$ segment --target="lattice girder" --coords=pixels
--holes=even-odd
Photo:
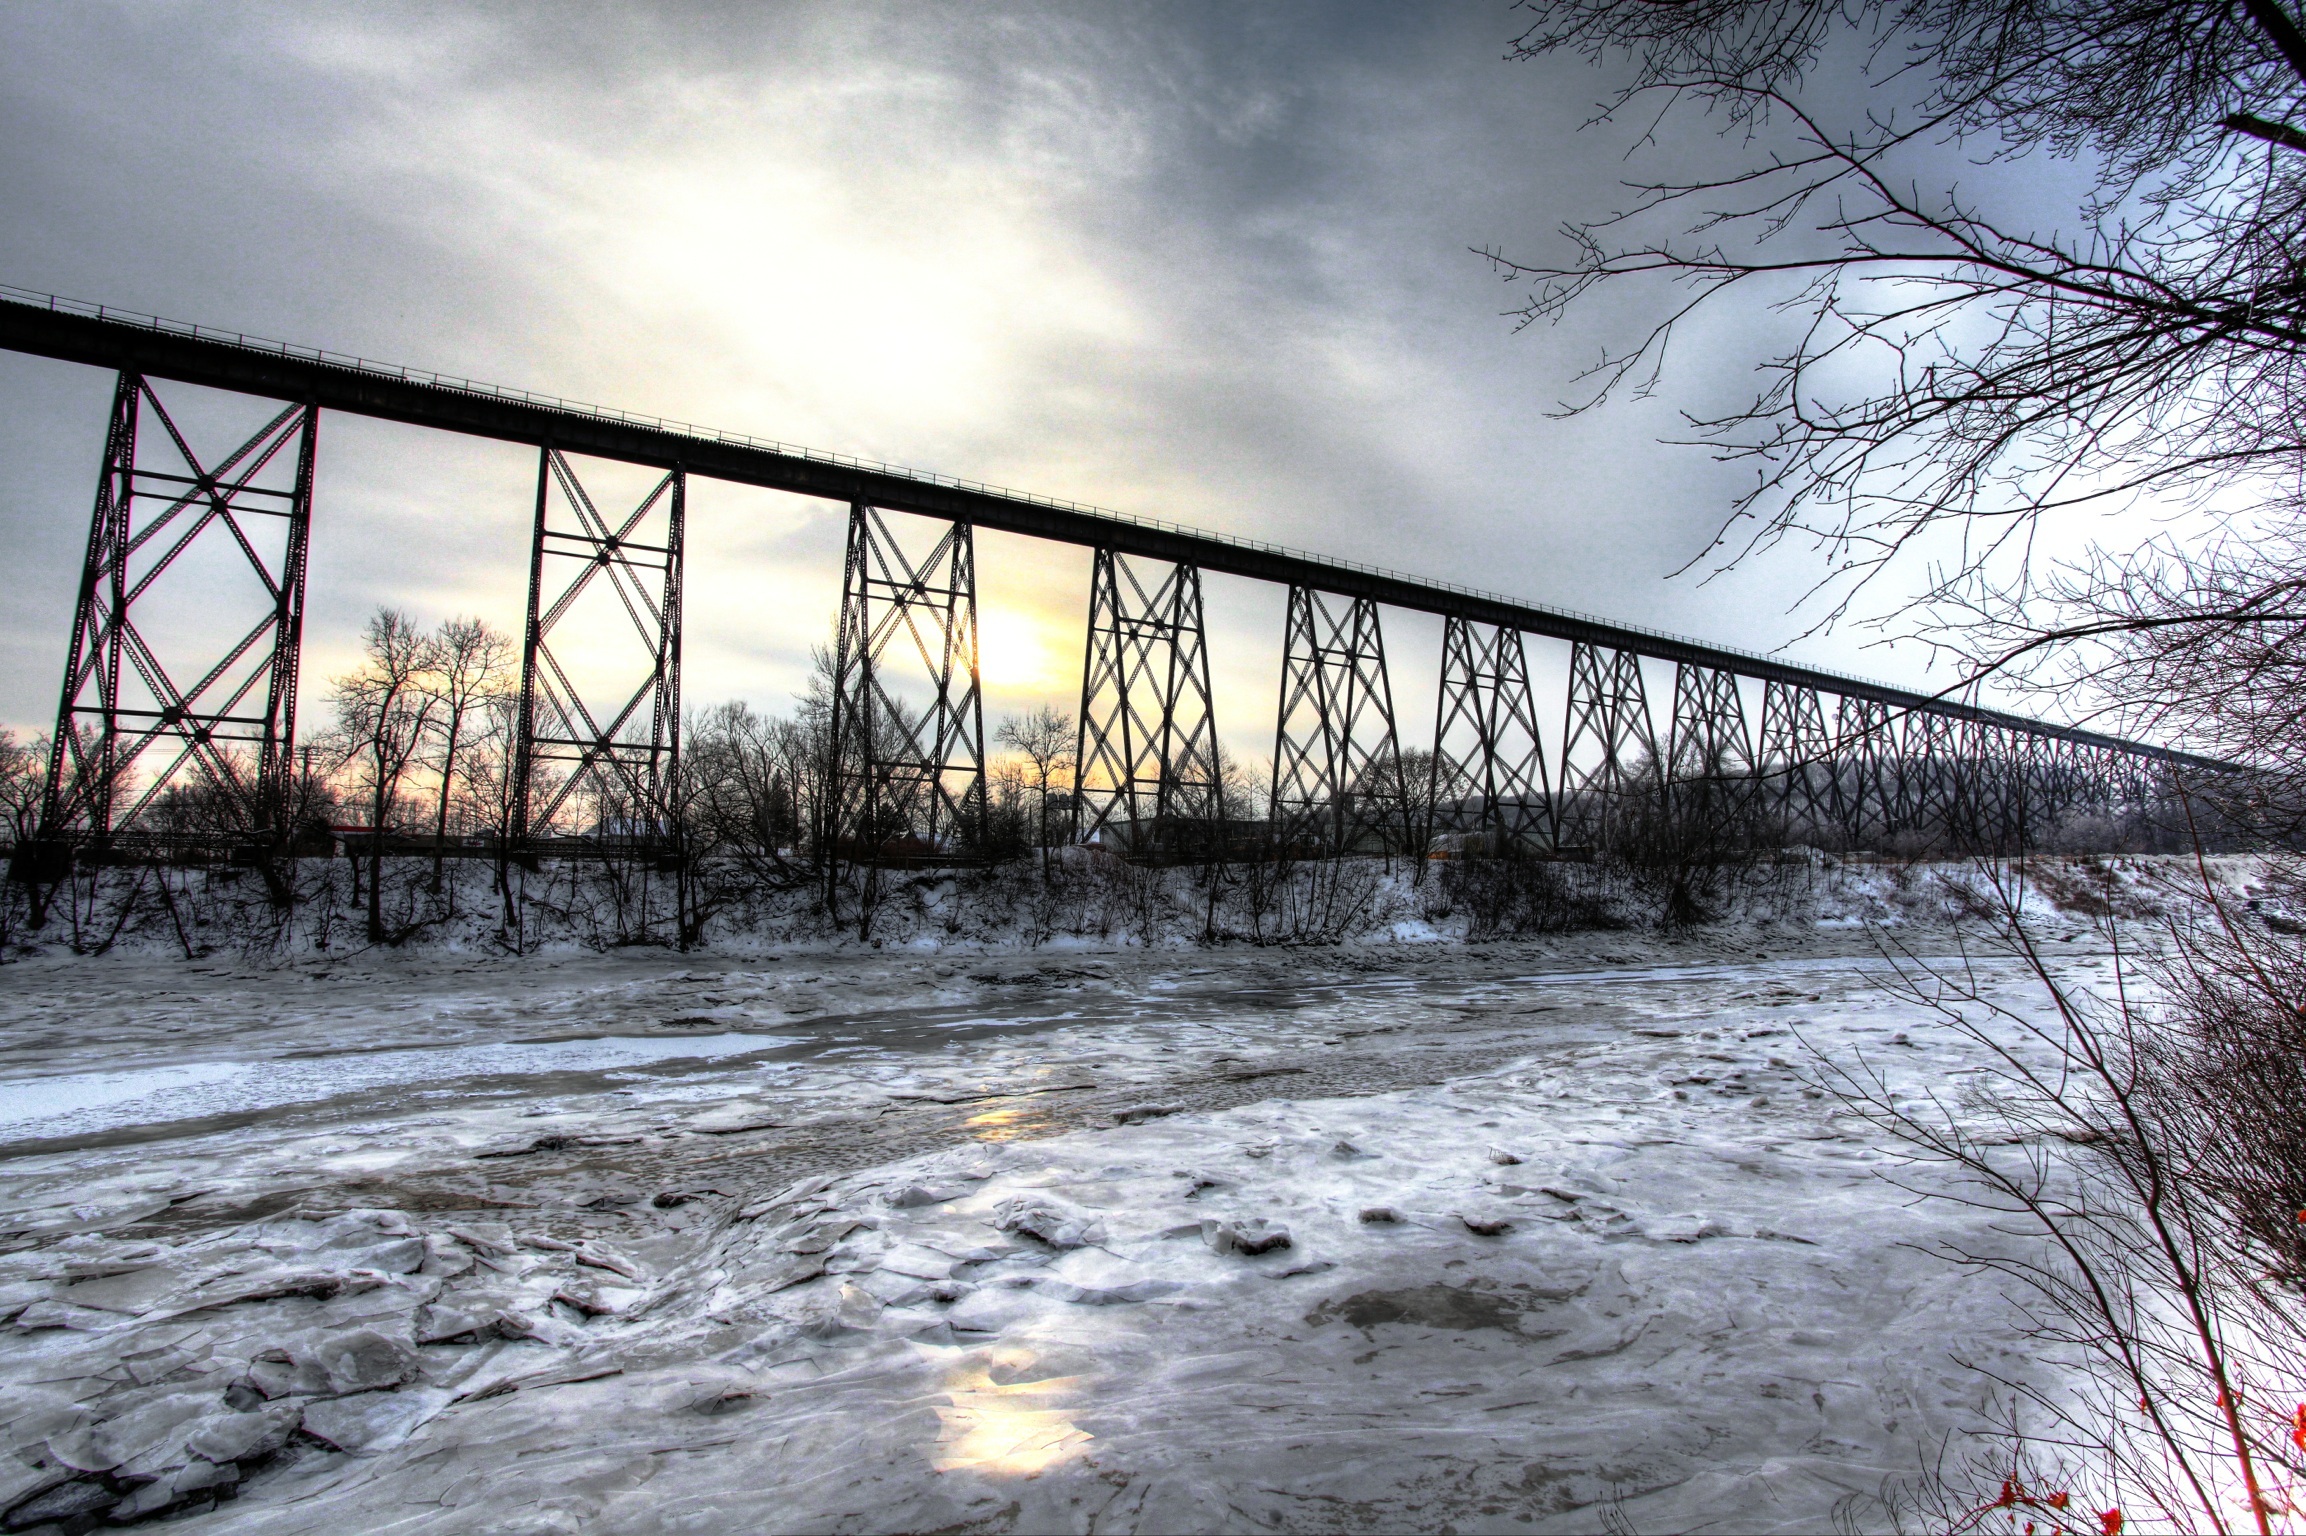
[[[540,454],[516,733],[515,795],[511,832],[516,841],[549,834],[565,809],[589,796],[598,836],[653,843],[670,835],[679,756],[679,706],[686,474],[679,466],[664,474],[630,511],[612,518],[601,510],[566,457],[548,446]],[[573,624],[582,601],[605,586],[626,624]],[[602,644],[604,628],[620,636],[612,660],[581,664],[562,652]]]
[[[1291,587],[1274,764],[1272,812],[1284,844],[1339,851],[1399,851],[1412,845],[1415,831],[1402,769],[1377,605],[1369,598],[1338,599],[1345,611],[1332,612],[1329,596],[1311,588]]]
[[[935,521],[931,547],[917,558],[877,507],[852,505],[837,642],[833,716],[834,753],[840,787],[834,834],[862,859],[972,854],[983,838],[986,801],[985,749],[979,656],[973,530],[967,523]],[[927,687],[927,705],[915,705],[903,696],[908,684]]]
[[[1554,808],[1521,632],[1503,626],[1485,625],[1451,616],[1446,619],[1431,782],[1427,797],[1435,831],[1490,834],[1500,847],[1551,850],[1556,840]]]
[[[43,796],[40,837],[46,842],[107,842],[117,831],[139,830],[168,791],[194,785],[211,790],[231,833],[267,843],[282,839],[293,745],[318,412],[310,406],[287,405],[220,460],[206,465],[147,380],[126,371],[118,377]],[[222,644],[167,637],[166,631],[195,614],[210,631],[224,619]],[[252,579],[258,595],[234,621],[227,573]],[[154,452],[147,414],[166,445]],[[181,567],[188,561],[205,566],[188,577]]]
[[[1198,567],[1173,564],[1149,592],[1131,559],[1101,547],[1094,554],[1081,706],[1077,730],[1075,840],[1096,840],[1109,826],[1204,821],[1220,815],[1219,764]]]
[[[1561,757],[1561,789],[1556,803],[1562,840],[1582,844],[1607,844],[1614,826],[1635,797],[1655,792],[1664,768],[1648,706],[1639,657],[1631,651],[1602,649],[1583,642],[1572,643]]]
[[[1726,812],[1748,805],[1754,790],[1754,759],[1736,675],[1728,670],[1681,663],[1676,666],[1673,715],[1669,745],[1669,777],[1679,799],[1718,800]]]
[[[1765,680],[1758,745],[1757,777],[1764,805],[1794,838],[1810,838],[1842,821],[1835,747],[1818,690],[1773,680]]]

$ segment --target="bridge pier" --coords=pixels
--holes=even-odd
[[[1478,624],[1453,615],[1446,618],[1435,740],[1428,797],[1433,832],[1487,833],[1500,853],[1513,849],[1550,851],[1556,844],[1555,814],[1521,632],[1503,626]]]
[[[830,829],[837,852],[865,863],[972,856],[983,838],[986,791],[973,532],[968,522],[939,520],[927,552],[911,555],[880,509],[860,501],[852,504],[837,638],[832,723],[835,800]],[[927,684],[928,702],[918,705],[905,697],[906,683]]]
[[[1951,750],[1956,723],[1947,717],[1923,712],[1909,715],[1905,721],[1902,785],[1905,794],[1900,823],[1928,837],[1951,839],[1959,836],[1960,829],[1954,813],[1955,791]]]
[[[1818,690],[1770,679],[1764,685],[1758,745],[1757,773],[1763,809],[1782,826],[1788,838],[1814,842],[1825,829],[1837,828],[1841,818],[1834,747]]]
[[[1897,734],[1888,706],[1879,702],[1845,696],[1838,701],[1835,725],[1835,774],[1843,834],[1852,848],[1875,846],[1893,830],[1896,812],[1895,755]]]
[[[1074,841],[1095,839],[1110,828],[1123,827],[1135,853],[1190,853],[1191,847],[1135,847],[1141,837],[1191,844],[1224,815],[1198,566],[1175,563],[1149,593],[1129,558],[1105,546],[1094,552],[1081,703],[1078,723],[1073,827]]]
[[[171,789],[208,789],[231,826],[226,834],[268,847],[282,843],[291,774],[318,408],[289,404],[223,458],[204,463],[143,375],[125,370],[118,375],[43,793],[38,838],[23,874],[37,881],[68,869],[74,843],[103,848]],[[212,555],[254,577],[263,594],[217,655],[170,655],[164,628],[150,628],[152,611],[170,598],[215,609],[218,599],[215,570],[169,582],[171,570],[190,553],[204,565]],[[161,464],[150,463],[146,412],[161,429]]]
[[[679,698],[686,473],[676,466],[629,511],[612,522],[595,503],[564,454],[548,446],[540,450],[515,743],[514,795],[508,834],[516,845],[551,833],[561,812],[585,796],[598,834],[655,846],[672,832],[679,753]],[[553,648],[555,633],[590,592],[604,618],[611,595],[630,623],[631,693],[588,701]],[[588,644],[596,631],[578,624]]]
[[[1680,662],[1677,666],[1668,754],[1668,793],[1678,807],[1692,808],[1702,817],[1725,824],[1752,807],[1755,789],[1755,761],[1736,675],[1728,670]]]
[[[1271,813],[1283,845],[1330,851],[1409,851],[1415,834],[1403,777],[1377,604],[1367,597],[1341,598],[1345,612],[1333,612],[1328,594],[1293,584],[1290,593],[1278,716]]]
[[[1656,792],[1663,768],[1647,703],[1638,655],[1627,650],[1607,650],[1581,641],[1572,643],[1557,813],[1563,842],[1588,846],[1607,845],[1632,796]]]

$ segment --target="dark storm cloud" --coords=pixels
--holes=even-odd
[[[1155,8],[424,8],[9,7],[0,77],[0,280],[1071,496],[1763,647],[1801,627],[1779,613],[1811,572],[1779,567],[1711,588],[1661,579],[1702,545],[1732,486],[1702,455],[1653,446],[1674,419],[1663,401],[1563,423],[1546,416],[1613,318],[1516,338],[1497,314],[1510,300],[1469,247],[1542,248],[1563,219],[1613,202],[1625,136],[1579,129],[1606,82],[1582,68],[1502,63],[1517,18],[1502,7],[1166,6]],[[326,428],[307,678],[325,677],[372,606],[516,613],[529,456],[336,419]],[[1,520],[15,566],[0,635],[0,717],[38,726],[52,707],[108,382],[82,369],[0,357]],[[837,528],[830,510],[730,492],[698,499],[717,557],[695,566],[688,696],[778,702],[829,622]],[[1010,581],[1048,663],[996,686],[1052,693],[1081,599],[1067,556],[1050,554],[1048,582]],[[1253,602],[1233,616],[1232,693],[1270,689],[1269,619]]]

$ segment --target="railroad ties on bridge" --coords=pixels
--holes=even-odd
[[[2220,764],[1404,578],[1077,509],[1041,514],[1002,492],[969,498],[875,469],[859,475],[921,492],[852,498],[830,699],[836,856],[868,862],[950,864],[983,854],[988,805],[987,748],[978,662],[974,518],[929,511],[942,503],[1002,509],[1010,527],[1093,549],[1071,815],[1073,838],[1139,860],[1362,854],[1573,853],[1655,833],[1661,820],[1718,834],[1871,849],[1901,844],[2011,853],[2072,815],[2117,816],[2155,801],[2173,764]],[[317,388],[217,456],[196,447],[143,371],[118,372],[35,843],[17,851],[17,878],[53,880],[77,857],[138,858],[222,836],[255,858],[290,847],[297,743],[295,709],[320,396]],[[539,457],[507,823],[513,851],[665,850],[679,825],[681,610],[688,461],[630,453],[662,476],[631,506],[596,502],[567,449],[539,430]],[[1223,558],[1237,573],[1290,583],[1267,814],[1246,816],[1218,750],[1199,562],[1155,552]],[[1444,618],[1436,726],[1429,756],[1404,752],[1387,668],[1380,604],[1397,602]],[[1566,644],[1563,707],[1540,708],[1528,644]],[[230,636],[221,649],[156,616],[172,588]],[[343,408],[429,422],[424,410],[373,403],[374,381]],[[1661,736],[1643,660],[1672,669]],[[626,663],[613,687],[586,678],[614,636]],[[534,415],[585,433],[611,418],[557,406]],[[433,424],[521,441],[526,431],[445,418]],[[177,375],[261,395],[261,387],[184,366]],[[724,451],[711,472],[764,485],[784,481],[728,467]],[[658,434],[709,456],[730,440]],[[24,348],[93,361],[96,354],[51,344]],[[235,589],[246,612],[222,618]]]

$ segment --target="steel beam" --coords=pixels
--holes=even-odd
[[[598,507],[564,454],[550,447],[540,451],[516,735],[515,790],[510,832],[515,842],[552,835],[563,810],[582,805],[592,823],[581,830],[614,840],[656,844],[670,836],[679,754],[679,686],[686,476],[678,467],[671,470],[629,511],[612,518]],[[603,667],[576,661],[578,650],[596,654],[612,634],[624,659],[604,692]]]
[[[1100,841],[1112,828],[1132,852],[1153,852],[1152,843],[1192,840],[1191,824],[1209,824],[1223,813],[1199,570],[1191,565],[1172,565],[1150,590],[1127,556],[1101,548],[1094,554],[1077,747],[1073,829],[1076,841]]]
[[[317,426],[315,407],[289,405],[223,458],[205,462],[144,377],[124,371],[117,382],[43,794],[39,837],[44,844],[102,843],[131,828],[250,839],[265,846],[281,841],[294,744],[295,703]],[[225,641],[195,650],[172,637],[172,619],[198,612],[208,629],[239,599]],[[189,824],[157,829],[155,818]]]

